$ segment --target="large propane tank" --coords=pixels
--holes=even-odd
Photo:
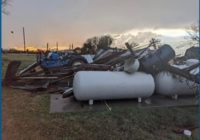
[[[100,71],[81,71],[77,73],[76,72],[73,83],[73,89],[75,98],[82,101],[87,100],[96,100],[117,99],[125,99],[138,98],[149,97],[153,94],[155,87],[155,85],[153,77],[149,74],[141,73],[142,72],[137,72],[131,75],[124,72],[120,72]]]
[[[175,52],[171,46],[166,44],[162,45],[157,51],[152,54],[147,55],[140,59],[140,70],[148,73],[153,73],[153,74],[158,71],[163,70],[163,65],[167,64],[169,61],[175,57]]]
[[[175,76],[172,74],[168,72],[161,72],[157,75],[156,76],[155,80],[156,86],[156,93],[163,95],[169,96],[174,95],[191,95],[197,93],[198,87],[197,89],[198,85],[197,84],[184,78],[179,76]]]
[[[173,75],[172,73],[166,72],[160,72],[155,76],[156,92],[157,93],[163,95],[169,95],[167,96],[174,95],[191,95],[197,93],[198,89],[198,84],[185,78],[177,75]],[[172,65],[175,67],[179,67],[177,68],[183,69],[188,67],[194,64],[198,63],[198,60],[190,59],[191,60],[187,60],[185,65]],[[199,70],[199,67],[196,68],[190,71],[190,73],[194,75],[198,74]]]

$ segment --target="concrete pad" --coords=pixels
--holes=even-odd
[[[123,108],[124,109],[132,107],[140,107],[144,108],[153,107],[173,107],[193,106],[198,105],[198,98],[193,96],[186,96],[178,97],[177,101],[171,98],[157,95],[155,95],[147,99],[142,99],[142,102],[140,103],[139,104],[137,99],[122,100],[118,100],[98,101],[94,101],[94,103],[93,105],[89,105],[88,102],[89,101],[85,102],[76,101],[74,97],[73,96],[66,98],[62,98],[62,95],[60,94],[52,94],[50,100],[50,113],[59,113],[74,112],[78,112],[97,111],[104,111],[108,110],[117,109]]]

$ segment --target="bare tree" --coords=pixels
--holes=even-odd
[[[105,36],[95,37],[97,36],[87,39],[86,41],[83,45],[82,49],[81,47],[82,53],[88,53],[93,54],[99,49],[107,48],[110,47],[111,43],[112,44],[113,39],[112,37],[108,35],[103,35]]]
[[[112,45],[113,39],[110,35],[105,35],[100,37],[99,36],[99,41],[97,45],[97,49],[106,48],[110,47],[111,43]]]
[[[199,26],[195,24],[191,25],[187,30],[188,36],[189,34],[189,39],[191,40],[192,44],[196,45],[199,44]]]
[[[9,13],[6,9],[7,6],[10,5],[10,0],[2,0],[2,10],[3,14],[4,14],[8,15]]]
[[[98,39],[98,37],[93,37],[88,39],[87,39],[85,43],[84,42],[82,49],[81,47],[81,52],[85,54],[94,54],[96,49],[97,49]]]

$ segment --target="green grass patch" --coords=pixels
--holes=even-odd
[[[198,107],[176,108],[178,107],[170,108],[142,108],[130,107],[126,109],[115,109],[111,111],[76,113],[59,113],[51,114],[49,113],[50,95],[46,93],[39,95],[34,95],[28,92],[4,87],[3,90],[3,138],[6,140],[74,140],[122,140],[183,140],[193,140],[197,139],[197,132],[193,132],[192,138],[188,138],[183,135],[174,133],[173,130],[177,127],[192,125],[197,125],[198,121]],[[6,71],[6,65],[12,60],[22,60],[22,67],[23,67],[35,61],[35,56],[33,55],[19,54],[21,55],[13,54],[8,54],[3,56],[3,71]]]

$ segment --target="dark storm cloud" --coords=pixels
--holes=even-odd
[[[133,29],[154,28],[184,28],[190,25],[190,24],[198,22],[198,0],[50,0],[13,0],[11,5],[6,8],[11,14],[7,16],[3,15],[3,40],[4,46],[11,46],[21,44],[23,43],[21,37],[21,30],[22,26],[26,26],[27,36],[27,42],[37,45],[46,44],[47,41],[55,43],[57,41],[65,43],[74,42],[81,42],[90,36],[106,33],[119,33]],[[15,30],[15,35],[10,35],[10,30]],[[10,44],[9,42],[15,42]]]
[[[98,1],[89,1],[87,7],[83,13],[81,20],[85,19],[86,23],[90,24],[94,23],[99,26],[103,25],[102,29],[103,28],[109,28],[112,30],[120,30],[132,28],[146,28],[150,27],[157,28],[155,27],[168,28],[175,28],[180,27],[178,28],[184,27],[191,23],[198,22],[198,0],[104,0]]]

